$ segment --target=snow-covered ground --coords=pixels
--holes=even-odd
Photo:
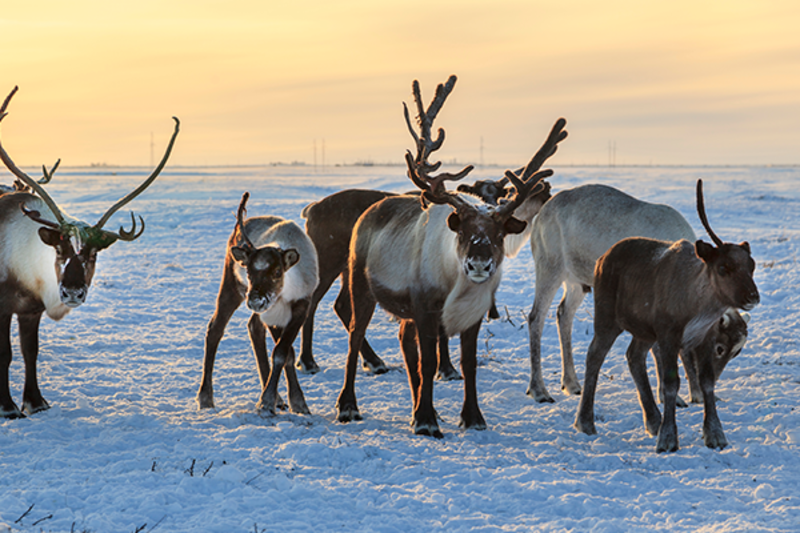
[[[148,224],[143,237],[132,243],[121,242],[102,252],[88,302],[60,322],[42,321],[39,381],[52,409],[23,420],[0,420],[0,531],[179,531],[244,532],[313,530],[372,531],[502,530],[507,531],[797,531],[800,527],[800,267],[800,168],[587,168],[554,166],[553,191],[592,182],[614,185],[638,197],[676,206],[702,236],[694,205],[694,180],[703,177],[710,223],[724,240],[751,242],[762,301],[752,313],[749,340],[741,355],[728,366],[717,388],[719,413],[730,445],[723,451],[708,450],[701,441],[702,407],[678,410],[681,451],[656,455],[655,439],[645,434],[640,407],[623,357],[627,337],[621,337],[602,368],[596,406],[598,435],[589,437],[572,428],[579,397],[560,394],[560,360],[555,324],[549,317],[543,338],[543,369],[556,404],[538,404],[525,395],[529,374],[526,317],[533,299],[533,266],[528,246],[507,262],[497,298],[503,319],[484,324],[479,343],[478,392],[489,430],[464,432],[457,427],[462,400],[462,382],[436,382],[435,402],[445,436],[443,440],[414,436],[409,429],[410,395],[397,340],[397,324],[378,311],[367,334],[393,371],[377,377],[359,371],[356,387],[363,422],[337,424],[335,402],[342,384],[347,337],[331,308],[338,282],[318,311],[315,350],[321,373],[299,377],[312,415],[261,416],[253,410],[260,389],[246,329],[247,312],[241,308],[230,323],[218,355],[215,375],[216,409],[199,411],[194,401],[200,378],[205,328],[214,308],[225,247],[242,191],[250,190],[249,215],[274,214],[298,220],[302,206],[343,188],[410,189],[402,167],[278,167],[169,169],[131,206]],[[90,222],[143,178],[142,169],[61,169],[47,189],[66,212]],[[592,299],[588,296],[577,316],[574,339],[579,377],[592,331]],[[14,397],[20,401],[24,373],[15,333],[11,380]],[[500,176],[501,169],[478,169],[472,177]],[[109,228],[126,222],[127,213],[118,213]],[[450,343],[457,363],[457,341]]]

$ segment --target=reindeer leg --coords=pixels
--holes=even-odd
[[[547,402],[551,404],[555,401],[548,392],[542,375],[541,358],[541,339],[546,317],[551,303],[558,289],[560,280],[554,268],[550,268],[544,264],[541,268],[536,267],[535,297],[531,312],[528,317],[528,326],[530,351],[531,373],[529,385],[526,394],[541,403]]]
[[[696,360],[698,356],[696,352],[698,348],[691,350],[681,350],[680,355],[689,388],[690,403],[697,404],[703,403],[703,393],[698,374],[697,365]],[[681,406],[679,401],[678,406],[683,407],[688,405]]]
[[[461,333],[461,365],[464,378],[464,401],[462,409],[460,426],[466,429],[485,430],[487,426],[479,407],[477,395],[476,382],[477,356],[477,342],[482,321],[479,320],[476,324]]]
[[[576,373],[574,364],[571,340],[574,316],[585,296],[584,285],[566,282],[564,294],[557,311],[557,323],[561,347],[562,375],[561,388],[565,393],[577,395],[581,393],[580,385]]]
[[[440,329],[438,343],[438,369],[436,379],[444,381],[450,381],[463,379],[461,375],[454,367],[451,361],[449,353],[449,339],[441,326]]]
[[[41,317],[41,313],[28,315],[18,315],[18,319],[21,349],[25,364],[25,383],[23,395],[23,411],[30,415],[50,408],[49,404],[42,396],[38,385],[37,372],[37,361],[39,345],[38,332]]]
[[[373,349],[366,338],[362,342],[360,351],[363,362],[362,368],[366,371],[378,375],[388,372],[389,368]],[[350,299],[350,295],[345,289],[344,284],[334,304],[334,309],[337,315],[347,328],[350,323],[352,315],[352,309]]]
[[[334,271],[333,275],[324,268],[320,268],[320,280],[310,302],[308,312],[302,328],[302,333],[301,352],[296,364],[297,370],[305,374],[315,374],[320,371],[320,367],[315,361],[313,355],[313,337],[315,314],[319,303],[330,288],[332,284],[341,271]]]
[[[704,341],[694,352],[700,385],[703,393],[704,407],[703,436],[705,445],[710,448],[724,449],[728,444],[716,409],[716,399],[714,391],[716,377],[713,364],[715,341],[713,339]]]
[[[415,319],[420,356],[419,370],[421,382],[419,388],[418,399],[414,414],[414,432],[418,435],[432,436],[436,438],[442,438],[443,436],[439,428],[433,401],[433,385],[438,362],[437,349],[439,326],[438,317],[431,313],[427,314],[423,311],[414,314],[422,320]],[[421,297],[413,298],[417,303],[421,302]]]
[[[9,378],[9,369],[12,358],[12,349],[10,335],[11,314],[4,314],[0,316],[0,416],[4,418],[12,419],[25,417],[13,400],[10,393]]]
[[[271,327],[270,331],[276,344],[273,353],[273,368],[268,385],[263,389],[262,394],[261,404],[277,396],[277,383],[279,379],[281,362],[286,377],[289,397],[289,402],[292,412],[300,414],[310,414],[301,388],[297,376],[294,365],[294,358],[295,354],[292,345],[304,321],[308,307],[308,300],[294,302],[292,310],[292,318],[285,328]],[[274,380],[275,392],[268,390]],[[272,375],[278,376],[273,380]]]
[[[248,322],[248,331],[256,361],[257,368],[259,376],[259,381],[262,393],[268,382],[271,373],[271,369],[267,352],[266,339],[266,329],[258,313],[253,313]],[[276,408],[283,410],[288,407],[277,392],[274,399],[273,410]]]
[[[644,342],[634,338],[631,342],[626,353],[627,363],[638,392],[639,399],[643,412],[645,427],[646,431],[652,436],[657,436],[661,423],[661,414],[656,404],[647,373],[646,363],[647,357],[647,353],[653,344]]]
[[[405,319],[400,322],[399,338],[407,372],[412,399],[412,424],[413,422],[413,415],[418,404],[421,379],[419,368],[419,359],[417,331],[413,320]]]
[[[337,401],[338,415],[336,419],[340,422],[347,422],[362,419],[357,407],[355,391],[354,387],[358,360],[358,355],[365,336],[365,332],[372,317],[376,303],[370,291],[363,264],[357,264],[352,267],[352,272],[345,271],[343,278],[343,289],[349,293],[351,298],[351,307],[354,311],[348,328],[350,333],[344,384]]]
[[[664,405],[664,395],[663,384],[661,378],[661,373],[659,369],[659,365],[658,344],[653,344],[652,351],[657,370],[657,392],[659,401]],[[687,408],[688,405],[679,394],[676,398],[676,407],[681,408]],[[687,364],[686,356],[684,354],[684,350],[680,350],[680,355],[681,359],[684,363],[684,368],[688,364],[693,367],[694,363],[690,359]],[[687,377],[689,374],[687,371]],[[695,377],[696,373],[694,373]]]
[[[677,398],[680,381],[677,364],[678,356],[680,349],[682,334],[662,334],[657,342],[659,346],[656,352],[659,357],[658,367],[659,371],[659,379],[663,381],[664,393],[664,411],[661,425],[659,430],[656,449],[657,453],[666,452],[673,452],[679,450],[679,441],[675,415]]]
[[[208,325],[206,334],[202,377],[196,400],[200,409],[214,407],[213,382],[213,368],[219,343],[224,334],[225,329],[231,317],[244,299],[235,280],[231,264],[227,260],[217,300],[215,312]]]
[[[584,385],[574,426],[578,430],[588,435],[597,434],[594,422],[594,401],[600,369],[607,354],[616,339],[623,331],[615,326],[598,327],[598,314],[595,318],[595,333],[588,350],[586,358],[585,368]]]

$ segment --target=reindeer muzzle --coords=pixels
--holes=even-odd
[[[496,270],[496,265],[494,259],[484,259],[469,257],[464,262],[464,271],[467,277],[473,282],[479,284],[484,282],[491,278]]]
[[[250,295],[247,300],[247,306],[252,312],[257,313],[263,313],[269,308],[271,304],[271,300],[268,296],[258,295]]]
[[[60,297],[63,304],[71,308],[76,308],[85,302],[87,291],[86,287],[70,288],[62,286],[60,288]]]

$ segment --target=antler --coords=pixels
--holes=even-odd
[[[156,178],[164,167],[172,151],[179,130],[180,122],[177,117],[172,117],[175,122],[174,131],[168,145],[163,157],[158,165],[147,179],[133,191],[121,199],[108,210],[94,226],[99,231],[103,226],[111,217],[117,211],[142,193]],[[121,240],[130,241],[139,237],[144,230],[144,222],[141,216],[139,218],[142,224],[142,228],[140,232],[136,233],[136,224],[133,212],[131,212],[131,217],[133,221],[133,227],[130,231],[126,231],[121,227],[117,235]]]
[[[703,194],[702,179],[698,179],[696,188],[697,206],[698,214],[701,221],[709,236],[715,244],[719,247],[723,245],[723,241],[716,235],[709,225],[705,210],[704,203]]]
[[[244,243],[243,242],[245,248],[256,249],[252,242],[247,235],[245,231],[244,226],[243,217],[246,212],[246,204],[249,198],[249,192],[244,192],[238,208],[237,215],[237,227]]]
[[[425,197],[438,203],[453,203],[444,198],[457,196],[446,193],[443,181],[457,181],[466,176],[474,167],[469,165],[457,173],[443,173],[436,176],[430,176],[431,172],[437,171],[441,165],[441,162],[432,163],[428,162],[429,155],[440,148],[445,138],[444,129],[439,128],[436,140],[432,139],[431,132],[432,125],[445,100],[452,90],[457,80],[456,75],[451,75],[445,85],[438,84],[434,98],[426,111],[423,105],[419,82],[415,79],[412,84],[412,90],[418,112],[417,119],[420,130],[419,136],[413,129],[407,105],[403,103],[405,121],[416,145],[417,153],[414,157],[409,150],[405,153],[405,157],[409,171],[408,175],[414,184],[425,192]]]
[[[564,129],[567,121],[563,118],[559,118],[554,125],[544,143],[524,168],[514,172],[507,170],[504,175],[511,183],[515,190],[515,194],[512,198],[497,209],[498,216],[505,218],[512,216],[514,211],[528,196],[544,187],[541,180],[553,174],[552,170],[539,171],[544,162],[557,151],[558,143],[567,137],[568,133]]]
[[[23,183],[39,195],[51,211],[60,224],[65,223],[65,217],[56,204],[46,191],[42,188],[38,182],[19,169],[7,153],[0,141],[0,158],[9,170]],[[8,114],[6,110],[11,99],[18,90],[18,86],[15,86],[0,107],[0,122]],[[45,169],[45,177],[51,178],[53,173],[60,162],[60,159],[53,168],[49,175]]]

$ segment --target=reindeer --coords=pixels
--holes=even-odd
[[[237,213],[237,223],[229,239],[215,311],[207,327],[201,384],[197,396],[197,403],[201,409],[214,407],[212,376],[217,349],[225,328],[233,314],[245,299],[252,314],[248,323],[248,331],[255,356],[262,390],[257,409],[275,415],[275,407],[284,407],[277,390],[281,369],[285,373],[288,385],[290,409],[295,413],[310,414],[295,372],[293,343],[306,317],[313,292],[318,282],[317,256],[312,242],[295,222],[272,216],[251,217],[244,221],[243,217],[249,193],[244,192]],[[275,344],[272,354],[272,370],[267,357],[265,324],[268,328]]]
[[[698,239],[694,245],[683,239],[674,243],[644,238],[628,238],[617,243],[597,261],[594,280],[595,294],[594,335],[587,354],[584,387],[574,426],[586,434],[596,434],[594,422],[594,399],[600,367],[607,353],[620,333],[627,331],[634,336],[625,355],[637,389],[647,432],[657,436],[656,452],[674,452],[679,448],[675,412],[678,387],[677,358],[680,351],[693,350],[704,401],[703,438],[708,448],[724,448],[727,444],[715,404],[714,336],[708,333],[729,307],[750,310],[761,301],[753,277],[755,266],[748,243],[724,243],[711,229],[706,216],[702,193],[702,180],[697,181],[697,210],[702,223],[715,246]],[[659,378],[664,384],[664,413],[663,420],[654,399],[646,373],[646,355],[651,346],[657,359]]]
[[[351,298],[352,314],[345,380],[337,404],[339,422],[360,420],[354,388],[358,354],[376,303],[400,319],[400,342],[406,364],[413,403],[413,427],[416,434],[442,438],[433,404],[433,381],[437,366],[436,347],[440,328],[449,336],[461,334],[461,367],[464,379],[465,397],[461,415],[461,426],[467,429],[485,429],[486,423],[478,405],[476,388],[477,340],[482,318],[490,308],[500,279],[505,235],[524,232],[525,223],[513,217],[514,212],[532,192],[541,179],[552,174],[551,170],[536,172],[566,136],[564,119],[559,119],[542,147],[519,177],[509,170],[506,174],[515,192],[507,202],[497,208],[475,203],[445,190],[444,181],[461,179],[473,169],[470,165],[456,174],[429,175],[439,169],[440,163],[430,164],[427,159],[432,152],[439,149],[444,139],[444,130],[440,129],[435,140],[431,137],[431,125],[457,79],[452,75],[445,85],[439,85],[434,98],[426,111],[423,106],[418,81],[412,83],[421,133],[417,136],[404,105],[406,123],[417,147],[417,156],[405,153],[409,177],[422,192],[421,197],[401,196],[389,197],[371,206],[359,219],[354,229],[344,281]]]
[[[132,229],[114,232],[103,229],[113,214],[143,192],[157,177],[167,162],[179,130],[179,121],[174,116],[175,128],[161,162],[140,186],[109,208],[96,224],[92,225],[70,217],[63,212],[42,186],[42,182],[34,180],[17,167],[0,142],[0,158],[17,179],[16,191],[0,195],[0,329],[0,417],[18,418],[50,408],[39,390],[36,365],[39,345],[38,330],[43,312],[54,320],[60,320],[72,309],[81,305],[85,300],[95,272],[97,253],[119,240],[132,241],[140,237],[145,229],[143,217],[138,217],[142,227],[137,231],[136,219],[131,211]],[[13,315],[17,315],[21,349],[25,364],[25,380],[22,412],[15,403],[10,394],[8,371],[12,358],[10,328]],[[17,90],[15,86],[0,108],[0,120],[4,118],[10,101]],[[49,173],[45,170],[45,184],[55,170],[57,163]],[[39,196],[25,191],[29,188]]]
[[[318,305],[333,283],[343,272],[346,267],[352,231],[357,220],[367,208],[394,193],[362,189],[348,189],[333,194],[306,206],[301,215],[306,221],[306,232],[314,243],[318,255],[320,267],[320,281],[312,298],[308,315],[302,329],[302,349],[296,365],[300,372],[313,374],[321,370],[313,357],[313,336],[314,318]],[[550,197],[550,188],[548,182],[543,182],[544,186],[539,192],[530,196],[515,212],[515,216],[529,224],[522,234],[507,235],[505,240],[506,257],[513,257],[527,240],[530,233],[530,222],[542,206]],[[506,177],[499,180],[478,180],[472,185],[462,184],[458,186],[457,191],[478,197],[490,205],[494,205],[509,192]],[[439,337],[439,362],[436,379],[447,380],[461,379],[460,373],[453,367],[449,354],[448,338],[442,332]],[[385,372],[389,369],[372,348],[365,338],[361,350],[364,370],[377,374]],[[335,312],[345,326],[349,325],[351,316],[349,295],[342,287],[334,303]],[[499,318],[494,304],[489,312],[489,318]],[[420,194],[416,191],[406,194]]]
[[[561,349],[562,368],[561,389],[570,394],[580,394],[581,390],[574,366],[571,340],[573,320],[579,306],[593,285],[595,261],[614,244],[624,238],[638,236],[673,242],[683,239],[693,243],[696,238],[691,226],[679,212],[669,206],[641,201],[617,189],[605,185],[589,184],[558,192],[542,209],[533,221],[530,242],[536,273],[534,302],[528,320],[531,367],[531,374],[527,394],[539,402],[554,402],[545,385],[541,365],[541,337],[549,307],[560,285],[565,289],[556,315]],[[720,358],[727,362],[741,351],[740,341],[746,337],[746,324],[734,309],[730,311],[730,326],[725,326],[728,336],[722,337],[718,347]],[[690,352],[680,352],[689,383],[690,402],[702,403],[702,396]],[[678,405],[684,407],[688,404],[678,397]]]

